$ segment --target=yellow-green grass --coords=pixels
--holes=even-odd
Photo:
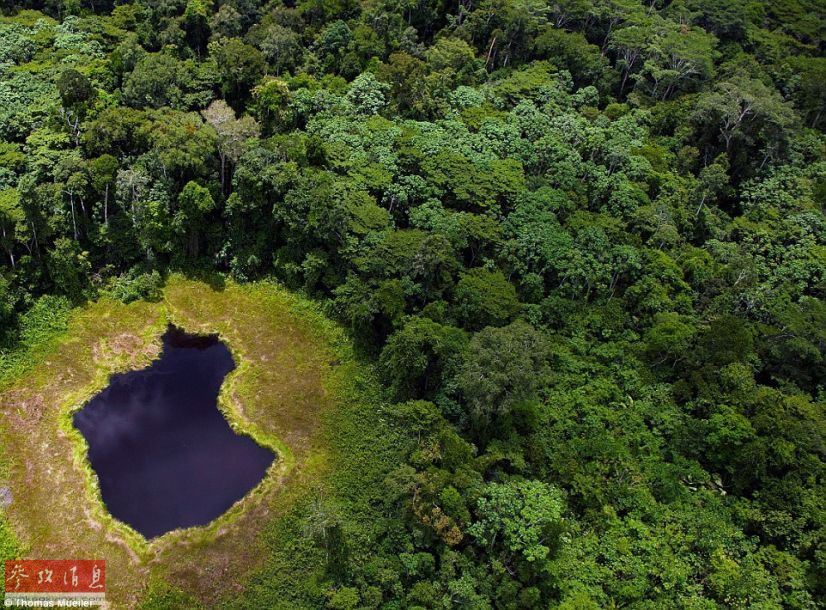
[[[17,12],[13,15],[0,15],[0,23],[15,23],[30,27],[34,26],[38,21],[42,20],[51,25],[58,23],[54,19],[46,15],[39,11],[30,9],[24,9]]]
[[[146,594],[149,583],[163,582],[194,596],[208,607],[242,589],[247,574],[260,568],[265,555],[259,530],[285,511],[304,490],[323,485],[329,469],[328,432],[324,431],[325,414],[335,410],[340,392],[361,373],[341,330],[322,315],[314,305],[268,282],[240,286],[230,282],[217,287],[173,275],[167,282],[162,302],[122,304],[105,298],[73,312],[67,331],[36,364],[0,392],[0,443],[3,447],[4,468],[0,468],[0,485],[10,486],[14,498],[5,515],[26,558],[102,558],[107,560],[108,597],[113,608],[134,608]],[[226,378],[219,396],[220,408],[235,429],[276,450],[277,457],[262,483],[221,517],[205,527],[173,531],[150,541],[109,515],[101,499],[94,474],[87,461],[85,440],[72,425],[71,415],[107,384],[112,373],[145,367],[159,355],[161,334],[169,321],[193,333],[218,333],[233,353],[237,368]]]

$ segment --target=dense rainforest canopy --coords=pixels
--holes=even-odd
[[[316,528],[308,543],[324,547],[325,565],[280,587],[263,576],[239,603],[248,607],[411,608],[815,608],[826,601],[826,53],[826,7],[821,0],[358,0],[134,0],[3,0],[0,33],[0,318],[4,367],[43,328],[77,304],[105,293],[126,301],[156,297],[168,271],[221,272],[243,281],[269,276],[319,301],[345,326],[385,383],[390,412],[406,437],[405,458],[385,479],[375,539],[368,549],[347,544],[346,525]]]

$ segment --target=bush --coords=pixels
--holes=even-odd
[[[112,279],[107,291],[111,297],[124,303],[129,303],[138,300],[145,300],[155,302],[160,300],[162,295],[163,279],[157,270],[142,274],[134,269],[127,273]]]

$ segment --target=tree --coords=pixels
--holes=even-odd
[[[586,37],[581,33],[562,30],[548,27],[535,41],[536,52],[540,58],[550,60],[561,69],[566,69],[574,78],[575,85],[593,85],[601,88],[607,84],[606,77],[611,76],[609,69],[609,63],[599,46],[589,43]]]
[[[176,231],[183,236],[189,256],[197,259],[199,252],[202,232],[208,227],[207,216],[216,208],[215,203],[208,189],[190,180],[184,187],[178,197],[178,208],[172,219],[172,225]]]
[[[697,218],[708,201],[712,201],[722,192],[729,182],[727,159],[723,157],[717,160],[713,163],[705,167],[700,171],[698,184],[695,195],[699,198],[699,202],[695,212]]]
[[[116,158],[108,154],[105,154],[90,161],[89,168],[92,186],[97,193],[103,193],[103,210],[104,224],[108,225],[109,211],[109,204],[110,194],[114,187],[118,169],[118,163]]]
[[[347,569],[347,555],[348,551],[341,524],[342,520],[338,508],[334,503],[327,501],[322,497],[316,496],[312,501],[304,528],[305,535],[323,548],[328,570],[337,576],[341,576],[343,571]]]
[[[303,52],[300,36],[290,29],[275,23],[267,28],[265,36],[260,45],[262,53],[277,76],[286,71],[291,70],[301,63]]]
[[[58,78],[57,85],[61,100],[64,106],[69,107],[73,107],[88,101],[95,94],[95,90],[87,77],[74,69],[69,69],[62,72]]]
[[[359,607],[360,598],[357,589],[352,587],[344,587],[327,592],[327,601],[326,608],[333,610],[354,610]]]
[[[669,21],[661,21],[653,28],[653,35],[646,48],[644,63],[639,73],[634,75],[635,80],[652,96],[664,100],[669,99],[677,90],[690,89],[713,75],[713,58],[717,41],[715,37],[698,28],[686,28]]]
[[[209,27],[214,35],[229,38],[238,37],[242,32],[243,27],[241,15],[233,5],[229,4],[222,4],[217,12],[213,13],[210,18]]]
[[[564,271],[573,256],[574,239],[560,224],[557,215],[562,213],[571,203],[563,192],[545,187],[537,191],[523,194],[514,209],[507,217],[503,229],[506,240],[501,251],[509,271],[514,273],[524,281],[530,275],[543,283],[539,288],[544,292],[546,282],[559,286],[564,280]]]
[[[220,78],[221,90],[224,98],[242,102],[249,91],[264,75],[266,71],[266,64],[260,51],[254,47],[237,38],[230,38],[210,42],[209,51],[217,66]]]
[[[616,67],[621,70],[622,78],[619,91],[620,95],[624,92],[627,81],[629,77],[639,65],[640,60],[644,57],[644,52],[647,47],[650,34],[649,24],[645,22],[641,24],[631,24],[613,31],[609,40],[609,48],[618,54]]]
[[[333,72],[340,75],[343,65],[343,60],[353,41],[353,35],[351,29],[344,21],[338,20],[331,23],[324,28],[319,35],[316,41],[315,47],[323,66],[325,72]]]
[[[513,316],[519,311],[520,306],[515,289],[500,271],[489,271],[483,268],[476,268],[462,274],[455,288],[455,307],[457,317],[467,329],[478,330],[487,326],[501,326],[508,323]]]
[[[660,365],[670,360],[675,364],[690,353],[689,349],[696,330],[685,317],[672,312],[655,313],[654,323],[647,333],[645,338],[647,350],[655,360],[655,364]]]
[[[181,63],[173,57],[164,53],[151,53],[140,59],[131,73],[126,79],[123,86],[123,96],[127,104],[137,108],[142,108],[146,107],[155,108],[169,107],[177,109],[184,109],[184,91],[187,87],[190,78]]]
[[[58,79],[57,84],[62,103],[61,113],[66,124],[71,130],[76,146],[80,145],[80,123],[85,117],[87,109],[96,92],[88,78],[73,68],[62,72]]]
[[[455,374],[467,342],[467,334],[458,328],[441,324],[426,318],[414,317],[389,338],[383,349],[379,360],[382,374],[398,400],[408,400],[414,398],[431,398],[437,394],[441,387],[443,380]]]
[[[742,0],[725,1],[721,0],[682,0],[673,4],[668,7],[668,13],[681,20],[688,20],[692,23],[700,26],[722,39],[740,41],[744,39],[750,21],[758,18],[755,7]]]
[[[58,290],[75,302],[79,302],[84,298],[89,282],[89,275],[91,271],[91,264],[88,257],[89,253],[80,249],[80,245],[75,241],[61,236],[54,243],[54,248],[48,251],[47,264],[50,276]]]
[[[240,119],[236,118],[234,110],[222,100],[215,100],[201,113],[207,123],[213,127],[217,134],[218,149],[221,165],[220,171],[222,192],[228,194],[230,181],[227,175],[227,161],[229,161],[230,169],[229,175],[231,178],[231,170],[237,163],[243,150],[244,143],[249,139],[258,136],[260,132],[257,122],[251,117],[246,115]]]
[[[283,130],[292,125],[293,112],[290,106],[292,95],[286,82],[272,77],[268,77],[251,91],[254,101],[251,108],[266,131],[270,133]]]
[[[499,328],[488,327],[474,335],[467,347],[463,363],[456,379],[459,388],[470,411],[470,415],[477,424],[484,425],[497,415],[509,413],[517,404],[534,399],[543,382],[550,353],[545,338],[524,321],[517,321],[507,326]]]
[[[181,183],[204,173],[208,167],[214,163],[213,153],[217,137],[214,129],[204,124],[200,116],[195,112],[187,113],[166,109],[162,109],[150,114],[152,121],[142,125],[139,131],[152,145],[152,152],[158,159],[165,174]]]
[[[823,101],[826,97],[826,58],[822,57],[800,56],[793,56],[786,60],[795,74],[789,87],[792,92],[792,98],[801,115],[810,127],[815,129],[821,126],[824,116],[824,106]]]
[[[138,201],[134,207],[133,227],[138,245],[142,248],[146,260],[150,265],[155,264],[159,255],[165,255],[171,250],[173,225],[171,221],[168,207],[164,202],[152,199]]]
[[[550,10],[546,2],[535,0],[517,0],[499,4],[493,11],[474,14],[466,26],[478,28],[487,41],[484,43],[486,67],[492,68],[496,66],[504,67],[527,57],[533,40],[547,21]],[[476,19],[485,21],[478,23]]]
[[[0,326],[3,330],[0,333],[0,341],[7,342],[14,326],[15,316],[15,298],[13,293],[10,289],[10,285],[8,280],[4,276],[0,276]],[[11,553],[3,553],[2,547],[0,547],[0,554],[11,555]]]
[[[205,50],[210,28],[209,23],[208,4],[200,0],[188,0],[183,15],[185,29],[190,46],[194,48],[199,59]]]
[[[145,144],[142,138],[138,137],[139,129],[146,121],[146,113],[127,107],[112,107],[103,110],[93,119],[86,123],[82,138],[85,151],[90,155],[111,154],[118,157],[139,154],[145,151]]]
[[[514,481],[503,483],[491,483],[485,486],[484,492],[477,502],[475,512],[476,520],[467,530],[480,544],[491,550],[499,548],[507,555],[514,556],[529,563],[546,560],[556,545],[561,528],[564,506],[562,496],[558,490],[540,481]]]
[[[86,164],[79,159],[71,156],[65,156],[57,165],[55,169],[55,177],[61,182],[62,194],[68,196],[74,240],[77,240],[87,220],[87,213],[85,199],[89,184],[89,179]],[[76,211],[76,202],[80,204],[80,223],[78,223],[78,215]]]
[[[0,241],[9,258],[10,265],[14,269],[16,265],[14,253],[15,245],[21,241],[27,234],[26,220],[24,211],[21,205],[19,192],[15,189],[0,190]]]
[[[730,152],[734,141],[748,147],[761,142],[769,144],[774,148],[780,148],[787,129],[794,119],[793,111],[776,91],[766,86],[762,81],[742,76],[736,76],[728,80],[717,83],[712,91],[702,95],[698,100],[694,117],[696,122],[704,128],[715,127],[724,143],[726,152]]]
[[[473,48],[463,40],[445,36],[437,39],[431,47],[427,49],[425,56],[429,67],[432,71],[450,75],[451,81],[455,84],[467,83],[471,82],[476,72],[482,68],[481,62],[475,55]]]
[[[432,104],[429,88],[425,82],[426,72],[426,64],[419,59],[403,52],[391,53],[387,62],[382,64],[378,76],[381,80],[390,84],[391,99],[395,101],[395,106],[400,113],[420,118],[426,116],[429,112]]]
[[[347,92],[347,98],[353,105],[358,114],[372,115],[378,113],[386,104],[386,99],[385,94],[390,89],[388,85],[377,80],[371,73],[366,72],[359,75],[350,85]]]

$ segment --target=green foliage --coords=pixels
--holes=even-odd
[[[82,300],[89,285],[89,275],[91,271],[91,265],[88,259],[88,253],[80,250],[79,244],[67,238],[60,238],[55,243],[54,249],[50,250],[48,254],[48,267],[50,276],[58,290],[75,302]]]
[[[520,305],[514,288],[499,270],[492,272],[482,268],[476,268],[462,274],[455,288],[454,295],[457,318],[461,321],[462,325],[473,330],[479,330],[487,326],[503,326],[518,312]]]
[[[295,6],[260,6],[252,1],[97,4],[67,0],[33,9],[8,3],[0,20],[0,302],[3,380],[32,361],[61,332],[69,306],[101,293],[126,301],[157,298],[167,270],[228,273],[241,280],[271,275],[317,300],[346,327],[383,379],[385,397],[338,420],[335,489],[309,490],[293,510],[266,525],[264,565],[230,606],[332,608],[607,608],[818,607],[826,599],[823,416],[826,370],[826,265],[823,8],[815,1],[631,0],[485,0],[457,5],[428,1],[400,6],[339,0],[303,0]],[[149,607],[173,607],[194,602],[159,581],[149,590]]]
[[[185,185],[178,198],[178,208],[172,219],[172,228],[182,236],[189,256],[197,259],[201,240],[200,236],[208,227],[207,218],[216,206],[210,191],[194,182],[190,181]]]
[[[13,493],[11,489],[5,486],[0,485],[0,497],[2,497],[2,501],[0,501],[0,559],[3,563],[3,567],[0,571],[0,574],[5,574],[5,561],[8,560],[19,558],[21,550],[16,536],[5,515],[5,506],[9,503],[14,500]],[[5,481],[8,475],[7,469],[7,465],[9,457],[6,452],[0,449],[0,482]],[[1,352],[2,358],[0,368],[0,380],[5,380],[9,370],[7,366],[6,354]]]
[[[196,610],[203,607],[194,597],[159,580],[153,580],[149,586],[149,590],[141,602],[139,610],[173,610],[184,607]]]
[[[20,316],[15,333],[16,341],[11,349],[5,346],[0,353],[0,387],[4,386],[30,367],[41,356],[48,351],[52,343],[62,332],[66,330],[72,304],[64,297],[47,295],[39,298],[34,302],[30,309]]]
[[[139,60],[123,85],[123,92],[124,100],[129,104],[139,108],[148,107],[154,108],[169,107],[185,110],[184,95],[190,77],[182,63],[169,55],[159,53],[157,54],[148,54]]]
[[[389,88],[386,84],[379,81],[370,73],[363,73],[353,80],[348,89],[347,98],[353,105],[357,113],[370,115],[378,113],[386,104],[385,93]]]
[[[83,75],[76,70],[70,69],[63,72],[58,79],[57,84],[63,105],[71,107],[87,101],[93,96],[94,90],[89,80]]]
[[[564,505],[558,491],[547,485],[537,481],[514,481],[506,483],[492,483],[487,485],[481,498],[477,501],[476,512],[478,520],[469,527],[468,531],[479,543],[491,549],[500,544],[507,553],[516,554],[529,563],[546,559],[555,543],[553,530],[560,527]]]
[[[162,296],[163,280],[157,270],[147,273],[142,273],[138,268],[134,268],[127,273],[112,279],[107,289],[112,297],[124,303],[129,303],[137,300],[156,301],[160,300]]]
[[[239,100],[243,94],[254,86],[263,75],[265,71],[265,62],[260,51],[236,38],[229,38],[228,40],[210,42],[210,52],[213,56],[219,73],[221,88],[224,97]]]
[[[535,399],[537,390],[543,382],[542,378],[546,371],[549,352],[545,338],[525,322],[519,321],[501,328],[487,328],[477,333],[469,343],[463,365],[457,377],[457,384],[468,404],[473,418],[486,422],[496,415],[509,413],[518,403]]]
[[[657,359],[657,364],[661,364],[670,359],[675,360],[688,353],[691,346],[691,342],[696,330],[691,324],[685,322],[679,314],[670,312],[666,313],[657,313],[654,317],[653,324],[645,336],[648,351]]]
[[[18,544],[15,537],[4,516],[0,513],[0,560],[4,561],[17,558],[18,556]]]
[[[442,379],[449,377],[459,364],[462,352],[467,342],[466,333],[457,328],[440,324],[427,318],[416,317],[411,319],[387,341],[380,358],[380,365],[385,380],[392,389],[397,399],[404,400],[416,397],[433,397],[438,393]]]

